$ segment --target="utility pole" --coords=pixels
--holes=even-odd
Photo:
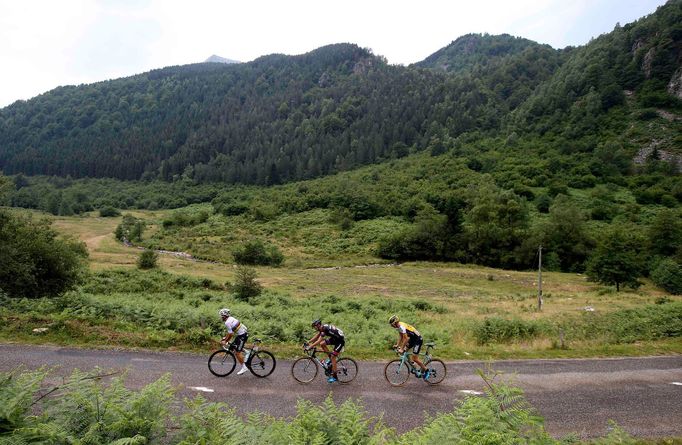
[[[539,249],[539,256],[538,279],[538,311],[542,311],[542,255],[542,247],[540,244]]]

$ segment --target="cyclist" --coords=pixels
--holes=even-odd
[[[312,322],[312,326],[318,331],[305,345],[305,348],[313,348],[319,344],[326,353],[330,353],[327,345],[333,345],[333,349],[330,355],[330,357],[332,368],[332,373],[328,380],[329,384],[337,381],[337,357],[343,349],[345,345],[345,339],[343,331],[330,324],[322,324],[321,320],[317,319]]]
[[[411,360],[421,368],[421,375],[426,381],[428,378],[430,373],[419,359],[419,353],[423,342],[423,338],[417,329],[410,325],[404,322],[401,322],[398,315],[392,315],[389,320],[389,324],[394,328],[398,329],[399,333],[399,338],[397,343],[393,346],[401,355],[406,350],[412,348],[412,353]]]
[[[235,356],[242,367],[237,373],[237,375],[241,375],[245,373],[247,369],[242,352],[248,337],[247,327],[231,315],[231,311],[227,308],[219,309],[219,314],[223,321],[227,330],[227,334],[221,339],[221,344],[225,346],[236,333],[236,336],[229,348],[235,352]]]

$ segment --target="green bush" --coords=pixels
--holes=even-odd
[[[105,206],[99,210],[99,213],[100,217],[117,217],[121,215],[121,212],[117,209],[111,206]]]
[[[169,217],[163,220],[162,225],[165,229],[173,226],[186,227],[191,227],[206,222],[209,217],[209,213],[204,210],[195,213],[184,211],[176,211]]]
[[[57,296],[74,287],[80,282],[85,270],[85,260],[88,255],[84,243],[73,240],[60,238],[46,220],[38,221],[28,218],[13,215],[8,212],[0,210],[0,288],[13,297],[24,297],[33,298],[46,296],[51,297]]]
[[[682,294],[682,268],[674,259],[665,259],[660,261],[656,268],[652,271],[651,276],[652,281],[658,286],[675,295],[679,295]]]
[[[240,248],[234,250],[233,255],[235,262],[242,265],[265,265],[278,266],[285,260],[283,255],[276,246],[265,246],[261,240],[253,240],[247,242]]]
[[[528,340],[536,337],[544,330],[544,326],[537,322],[518,319],[506,319],[495,317],[490,317],[477,324],[474,330],[474,336],[479,344],[484,345],[491,343],[502,343],[520,340]]]
[[[123,216],[122,222],[117,227],[115,230],[115,237],[121,241],[138,242],[142,241],[142,235],[145,229],[145,223],[141,220],[131,215],[128,214]]]
[[[231,287],[232,292],[238,300],[247,301],[261,294],[263,287],[256,279],[258,275],[254,269],[240,266],[237,270],[235,278],[235,282]]]
[[[137,261],[137,265],[139,269],[152,269],[157,267],[158,254],[154,251],[149,249],[145,249],[140,255]]]

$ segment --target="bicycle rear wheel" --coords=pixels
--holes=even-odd
[[[384,373],[386,380],[393,386],[402,386],[408,379],[410,375],[410,370],[407,364],[401,366],[402,360],[398,359],[394,359],[385,366]]]
[[[345,357],[337,360],[337,378],[339,383],[345,384],[349,383],[355,379],[358,373],[358,366],[355,360],[351,358]]]
[[[260,378],[268,377],[274,370],[276,366],[276,360],[273,354],[265,350],[261,350],[252,354],[248,362],[248,366],[252,374]]]
[[[318,366],[315,360],[310,357],[303,357],[298,359],[294,362],[292,366],[291,373],[293,378],[300,383],[308,383],[312,381],[316,376],[318,372]]]
[[[210,372],[214,375],[220,377],[224,377],[232,373],[236,365],[236,359],[232,352],[223,350],[218,350],[211,355],[208,361],[208,367]]]
[[[429,371],[429,377],[425,381],[431,385],[435,385],[441,383],[444,379],[446,375],[447,371],[446,366],[442,360],[438,359],[432,359],[426,366]]]

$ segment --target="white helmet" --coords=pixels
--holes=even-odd
[[[230,309],[226,308],[224,308],[219,310],[219,315],[222,317],[229,317],[231,313]]]

